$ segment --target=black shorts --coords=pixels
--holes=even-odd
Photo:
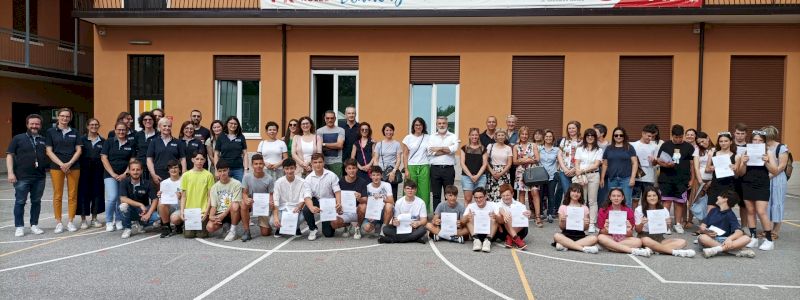
[[[688,189],[688,182],[683,183],[671,182],[659,182],[659,188],[662,194],[662,197],[666,197],[681,198],[683,193],[685,193]]]
[[[648,182],[646,182],[636,181],[632,191],[632,198],[637,199],[642,199],[644,190],[648,187],[650,187],[654,186],[654,183]]]
[[[578,241],[586,237],[587,235],[582,231],[568,230],[564,230],[563,229],[562,234],[568,238],[574,241]],[[551,245],[551,246],[555,247],[555,240]]]

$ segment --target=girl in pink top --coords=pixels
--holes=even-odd
[[[572,183],[563,199],[562,205],[558,208],[560,232],[554,234],[554,239],[553,246],[559,251],[567,251],[568,249],[593,254],[598,253],[597,241],[597,237],[593,235],[586,235],[585,232],[589,226],[589,208],[584,204],[583,187],[576,183]],[[582,208],[583,214],[583,230],[570,230],[566,229],[568,207],[578,207]]]
[[[609,198],[606,202],[605,207],[601,208],[598,214],[597,227],[601,228],[598,238],[600,245],[612,251],[622,253],[628,253],[639,256],[649,257],[653,252],[648,248],[641,248],[642,244],[641,240],[633,236],[633,226],[635,222],[633,211],[625,205],[625,198],[622,188],[612,188],[609,193]],[[626,234],[609,234],[609,218],[612,211],[623,211],[627,214],[626,221]]]

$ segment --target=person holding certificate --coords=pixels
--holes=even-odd
[[[327,198],[325,199],[335,198],[335,208],[339,214],[336,221],[322,221],[322,232],[325,237],[333,237],[335,233],[335,229],[332,223],[336,222],[340,227],[344,227],[344,224],[357,221],[357,214],[342,214],[341,197],[341,189],[339,183],[339,178],[336,174],[329,170],[325,169],[325,156],[321,153],[313,153],[310,159],[312,171],[305,177],[304,192],[304,198],[305,206],[303,210],[303,214],[309,229],[309,234],[308,239],[312,241],[317,239],[318,228],[315,223],[315,214],[319,214],[321,211],[319,199]]]
[[[686,210],[686,204],[688,197],[686,195],[694,180],[694,174],[695,170],[692,166],[694,148],[691,144],[684,141],[684,127],[679,124],[674,124],[671,129],[671,140],[664,142],[659,149],[657,162],[660,167],[660,173],[658,179],[658,185],[662,193],[665,208],[668,210],[674,205],[674,214],[676,220],[683,220]],[[677,223],[672,226],[677,234],[684,234],[683,224]]]
[[[395,201],[391,186],[388,182],[382,181],[383,175],[383,169],[379,166],[371,166],[370,174],[371,182],[366,185],[366,194],[362,196],[363,201],[359,201],[359,216],[360,220],[363,224],[364,231],[368,233],[373,232],[381,232],[381,226],[389,225],[393,213]],[[384,203],[382,218],[378,220],[365,220],[365,217],[368,205],[367,200],[368,196],[377,199],[381,199]]]
[[[267,208],[270,211],[274,210],[274,201],[273,194],[275,179],[267,173],[267,169],[265,159],[261,154],[257,153],[251,157],[251,165],[254,167],[252,173],[245,174],[242,183],[242,204],[240,208],[240,214],[242,217],[242,224],[243,228],[242,241],[245,242],[252,239],[250,231],[250,211],[256,203],[254,198],[256,194],[268,196]],[[272,229],[269,223],[268,215],[258,214],[254,210],[254,216],[258,216],[258,222],[261,236],[268,236],[272,234]]]
[[[562,204],[558,209],[559,217],[559,223],[561,231],[554,234],[554,242],[551,244],[559,251],[573,250],[591,254],[595,254],[599,252],[599,248],[596,246],[598,238],[594,235],[586,235],[585,232],[589,227],[590,223],[590,217],[589,208],[584,204],[583,189],[581,185],[573,183],[565,194]]]
[[[698,242],[703,248],[703,254],[705,258],[710,258],[722,252],[729,252],[737,250],[744,249],[735,254],[738,257],[752,258],[756,256],[752,250],[743,248],[750,243],[751,239],[742,230],[736,215],[731,209],[732,206],[739,202],[738,196],[735,191],[730,190],[724,192],[717,197],[716,202],[717,206],[710,211],[700,226]]]
[[[769,203],[770,193],[770,177],[767,164],[774,164],[775,158],[765,152],[766,132],[759,130],[753,130],[752,135],[751,144],[747,145],[748,150],[741,158],[741,163],[738,167],[738,172],[742,178],[742,184],[743,194],[747,210],[747,226],[749,229],[751,241],[747,244],[748,249],[758,246],[758,240],[756,230],[756,216],[758,216],[765,234],[765,240],[759,248],[760,250],[767,251],[775,249],[772,239],[772,231],[773,225],[767,212]],[[761,163],[753,163],[761,160]]]
[[[122,215],[123,231],[121,238],[126,239],[132,235],[140,231],[139,223],[144,226],[149,226],[159,219],[159,215],[156,209],[159,201],[156,194],[156,190],[152,183],[141,178],[142,170],[142,164],[136,160],[129,163],[130,177],[126,178],[120,182],[119,191],[120,201],[121,199],[120,210]],[[136,226],[132,226],[132,221],[137,221]],[[136,229],[135,232],[131,229]]]
[[[464,213],[465,207],[461,203],[457,201],[458,189],[455,185],[449,185],[445,187],[445,201],[440,203],[436,208],[434,212],[434,216],[431,222],[425,225],[427,229],[434,237],[434,241],[438,241],[442,239],[463,244],[465,236],[469,236],[469,232],[460,220]]]
[[[490,252],[491,246],[491,242],[497,229],[496,219],[497,215],[497,211],[496,202],[487,202],[487,191],[482,187],[477,187],[473,192],[473,202],[468,205],[462,218],[462,223],[466,224],[469,232],[473,240],[473,251],[477,251]]]
[[[273,235],[277,238],[281,235],[293,235],[291,228],[294,227],[294,235],[302,235],[299,226],[304,219],[301,213],[305,204],[303,195],[304,191],[304,180],[296,173],[297,169],[297,164],[292,158],[288,158],[283,161],[282,165],[285,175],[275,180],[273,197],[274,203],[272,217],[272,225],[275,231]],[[286,224],[282,222],[287,219],[296,220],[293,224]]]
[[[495,238],[505,241],[505,247],[508,248],[516,247],[521,250],[527,249],[527,245],[524,240],[528,233],[529,221],[531,214],[530,210],[527,210],[526,205],[519,201],[515,201],[514,197],[514,191],[510,184],[505,184],[500,186],[501,201],[497,203],[498,210],[497,214],[498,216],[497,220],[498,228]]]
[[[358,175],[359,168],[356,159],[349,158],[344,161],[344,170],[345,174],[339,182],[342,193],[343,213],[346,214],[356,212],[356,219],[349,224],[353,229],[353,235],[354,239],[361,239],[361,233],[360,225],[363,220],[366,209],[368,193],[367,190],[368,181]],[[352,201],[350,193],[355,200],[355,210],[350,212],[346,210],[346,201]],[[350,233],[350,229],[346,228],[342,236],[347,238]],[[369,228],[369,233],[374,232],[374,228]]]
[[[653,252],[648,248],[641,248],[642,244],[641,240],[633,236],[633,224],[635,224],[634,214],[632,210],[626,206],[624,193],[622,188],[610,188],[607,202],[605,207],[601,208],[598,214],[598,226],[600,229],[598,236],[598,241],[602,246],[611,251],[621,253],[627,253],[639,256],[649,257]]]
[[[206,226],[207,232],[212,233],[223,228],[224,224],[231,224],[227,234],[224,239],[227,243],[236,239],[236,227],[240,220],[240,208],[242,200],[242,187],[240,182],[230,176],[231,167],[226,160],[220,160],[216,165],[216,170],[219,181],[214,184],[210,191],[210,202],[209,221]]]
[[[404,183],[404,188],[405,196],[398,199],[394,208],[394,216],[390,225],[384,226],[383,231],[384,235],[378,239],[378,243],[401,243],[416,242],[425,243],[427,240],[427,232],[426,228],[427,220],[427,211],[425,202],[420,198],[416,196],[417,190],[417,183],[410,179],[406,179]]]
[[[644,193],[644,199],[634,212],[636,225],[635,229],[644,246],[657,252],[674,256],[691,258],[695,256],[695,251],[690,249],[683,249],[687,244],[686,240],[674,238],[665,239],[664,235],[669,227],[671,222],[668,211],[663,207],[659,191],[654,187],[646,187]]]
[[[214,185],[215,177],[207,170],[203,168],[206,162],[205,154],[198,151],[193,153],[191,159],[193,164],[193,168],[182,175],[181,180],[181,197],[180,208],[181,218],[186,224],[187,220],[186,209],[200,209],[201,213],[201,225],[199,230],[190,230],[185,225],[184,238],[196,238],[194,237],[204,238],[208,236],[204,223],[208,221],[208,197],[210,189]],[[193,223],[198,220],[192,220]]]
[[[171,228],[170,223],[175,226],[174,234],[183,234],[182,222],[180,216],[178,203],[181,196],[181,166],[179,160],[172,160],[168,162],[168,170],[170,177],[163,180],[160,184],[160,188],[158,194],[159,200],[158,211],[161,218],[161,231],[160,238],[165,238],[170,236],[174,233]]]
[[[735,176],[727,176],[721,177],[719,174],[724,170],[733,172],[741,162],[740,157],[736,156],[736,146],[733,142],[732,137],[730,132],[721,132],[718,134],[716,146],[710,154],[711,158],[705,168],[705,172],[710,173],[712,177],[710,184],[706,185],[707,194],[709,199],[708,206],[708,210],[716,206],[716,199],[722,192],[736,189],[735,180]],[[741,208],[744,208],[743,204],[738,202]],[[724,165],[718,163],[724,161]]]

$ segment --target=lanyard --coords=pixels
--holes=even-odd
[[[35,162],[34,163],[35,168],[38,168],[39,164],[38,161],[38,157],[36,141],[36,137],[34,136],[28,135],[29,139],[30,143],[31,142],[34,153]]]

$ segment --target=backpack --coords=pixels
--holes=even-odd
[[[791,177],[793,169],[793,157],[791,152],[787,150],[788,157],[788,161],[786,167],[784,171],[786,175],[788,181]],[[776,149],[776,156],[779,160],[780,151],[782,146],[785,147],[785,144],[779,144],[777,148]]]

